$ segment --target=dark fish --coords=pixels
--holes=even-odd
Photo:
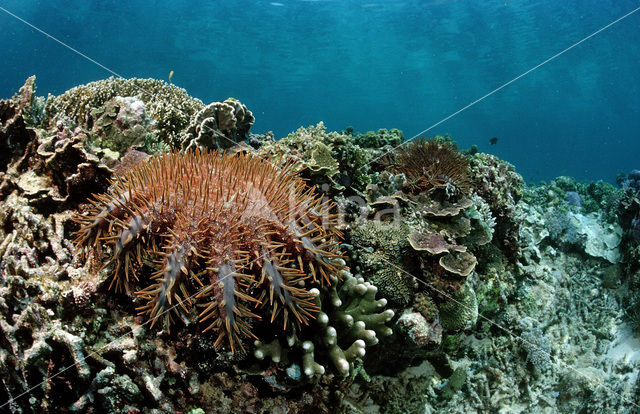
[[[490,144],[490,145],[494,145],[497,144],[498,140],[498,137],[493,137],[489,140]]]

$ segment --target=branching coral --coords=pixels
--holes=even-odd
[[[316,337],[306,340],[295,335],[288,338],[286,347],[277,339],[269,343],[257,341],[255,355],[258,359],[270,359],[274,362],[294,362],[289,354],[299,352],[302,372],[308,377],[318,376],[327,372],[325,360],[329,361],[338,373],[343,376],[354,373],[355,366],[365,355],[366,347],[378,344],[379,337],[390,336],[392,331],[386,324],[394,317],[394,311],[385,308],[387,304],[386,298],[376,299],[377,287],[351,275],[345,270],[341,275],[342,281],[334,279],[331,288],[324,294],[319,295],[316,303],[320,310],[316,322]]]
[[[155,322],[162,320],[168,330],[171,323],[169,308],[186,321],[195,304],[200,308],[199,321],[218,334],[215,344],[218,348],[226,341],[232,350],[242,346],[242,337],[254,337],[250,323],[263,317],[272,323],[277,320],[286,330],[291,318],[300,327],[319,312],[310,286],[330,284],[330,278],[343,267],[335,262],[339,233],[335,228],[336,217],[330,214],[331,202],[322,200],[288,169],[281,170],[262,160],[248,155],[222,156],[217,152],[168,153],[132,168],[115,180],[109,193],[96,196],[88,213],[77,218],[82,227],[77,233],[76,245],[87,253],[94,249],[114,267],[111,285],[135,294],[144,304],[137,309]],[[153,260],[155,271],[151,277],[145,277],[141,269],[147,259]]]
[[[471,179],[467,160],[458,150],[456,145],[452,142],[440,137],[426,139],[421,137],[400,148],[392,157],[390,164],[392,171],[398,174],[403,173],[407,179],[406,186],[411,192],[416,193],[424,192],[428,193],[438,189],[444,189],[447,194],[466,195],[471,191]]]

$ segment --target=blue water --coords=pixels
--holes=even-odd
[[[210,1],[197,0],[153,1],[72,0],[58,1],[0,0],[0,5],[124,77],[151,77],[166,79],[173,69],[173,82],[206,102],[236,96],[256,114],[255,133],[273,130],[278,138],[295,128],[323,120],[329,129],[340,130],[350,125],[359,131],[398,127],[411,137],[637,7],[640,2],[629,0],[406,1],[356,0],[317,1],[279,0],[274,2],[238,0]],[[481,151],[492,152],[516,165],[527,181],[547,180],[559,175],[570,175],[579,179],[614,181],[616,173],[640,167],[640,11],[430,130],[427,135],[450,133],[464,148],[476,143]],[[78,84],[107,77],[110,73],[0,10],[0,97],[10,97],[30,75],[36,74],[40,94],[58,94]],[[495,146],[489,146],[490,137],[500,138]]]

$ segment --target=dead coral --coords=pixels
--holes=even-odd
[[[56,123],[55,127],[48,130],[27,128],[21,114],[17,113],[13,118],[21,127],[20,131],[10,130],[13,143],[17,137],[21,137],[18,149],[10,153],[6,170],[0,174],[0,197],[6,197],[11,191],[18,190],[21,195],[28,198],[31,204],[43,212],[61,211],[65,205],[73,206],[85,198],[87,193],[105,191],[112,172],[97,156],[89,152],[85,146],[88,137],[86,133],[79,129],[72,130],[62,121]],[[17,95],[12,102],[0,100],[0,106],[16,109],[15,104],[21,95]],[[30,100],[24,97],[25,102]]]
[[[15,177],[15,164],[19,159],[24,158],[28,145],[35,141],[36,134],[32,129],[28,127],[29,120],[28,116],[33,98],[35,77],[31,77],[27,81],[18,94],[11,100],[0,100],[0,198],[7,195],[16,185],[9,177]]]

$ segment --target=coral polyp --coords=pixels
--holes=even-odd
[[[322,198],[289,168],[280,169],[259,158],[247,154],[225,155],[218,152],[170,152],[139,164],[114,180],[108,193],[94,196],[89,210],[75,220],[81,224],[74,244],[86,254],[93,251],[112,268],[111,288],[135,294],[143,304],[136,309],[153,320],[152,325],[161,320],[168,331],[174,314],[187,321],[196,308],[199,321],[205,331],[217,332],[216,349],[227,342],[231,351],[242,346],[242,337],[255,337],[251,332],[251,324],[259,318],[286,328],[293,321],[296,326],[307,324],[319,311],[312,288],[330,283],[331,276],[337,276],[342,266],[336,263],[340,233],[335,228],[337,217],[331,214],[332,203]],[[144,271],[145,264],[151,264],[155,272]]]

